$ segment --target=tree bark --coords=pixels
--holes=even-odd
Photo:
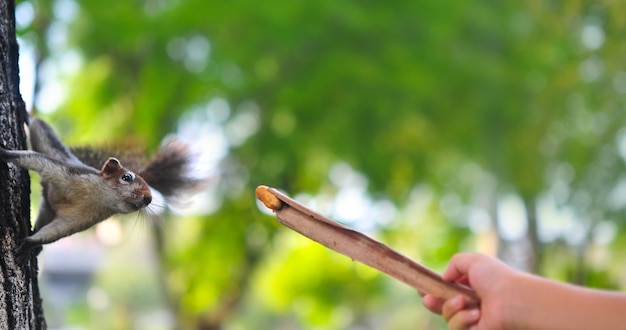
[[[45,329],[46,327],[37,280],[37,265],[34,259],[22,267],[16,261],[14,250],[30,231],[30,179],[27,171],[14,165],[0,161],[0,329]],[[28,118],[19,89],[18,49],[15,26],[15,0],[0,0],[0,145],[7,149],[26,149],[26,136],[23,125]]]

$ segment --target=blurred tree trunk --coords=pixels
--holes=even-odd
[[[29,262],[28,266],[20,266],[16,263],[13,252],[21,240],[29,234],[30,222],[30,181],[27,171],[10,164],[0,162],[0,277],[0,329],[46,329],[37,280],[37,266],[35,261]],[[16,37],[14,9],[16,4],[11,0],[0,0],[0,146],[9,149],[26,149],[26,137],[23,127],[27,116],[24,103],[19,92],[18,48]]]
[[[536,274],[540,274],[542,261],[543,250],[541,242],[539,238],[538,220],[536,203],[534,198],[530,197],[524,197],[524,203],[527,215],[527,223],[528,227],[527,234],[530,246],[528,258],[528,270]]]

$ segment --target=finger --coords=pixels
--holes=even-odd
[[[469,279],[468,275],[464,275],[456,279],[455,280],[456,283],[464,284],[465,285],[470,286]]]
[[[460,253],[453,256],[447,268],[442,275],[442,279],[445,281],[455,281],[465,276],[469,272],[469,268],[476,262],[480,255],[472,253]]]
[[[463,310],[455,314],[448,322],[448,326],[450,330],[454,330],[469,329],[476,325],[479,320],[481,315],[480,310],[476,309],[471,309],[469,310]]]
[[[465,306],[465,300],[463,296],[455,296],[444,303],[442,307],[442,315],[446,321],[450,321],[450,320],[454,315],[462,310]]]
[[[424,306],[432,312],[437,314],[441,314],[442,312],[442,308],[443,302],[438,298],[427,294],[423,296],[423,302]]]

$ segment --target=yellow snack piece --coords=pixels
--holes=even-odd
[[[283,205],[281,201],[273,194],[269,191],[269,187],[262,185],[257,187],[255,191],[257,199],[264,203],[265,206],[275,211],[280,209]]]

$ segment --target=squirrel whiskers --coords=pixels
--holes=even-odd
[[[156,207],[165,207],[163,200],[170,202],[186,193],[196,191],[205,180],[192,177],[189,173],[190,154],[188,148],[180,142],[168,143],[150,159],[129,153],[121,152],[119,156],[111,157],[112,153],[94,148],[77,148],[70,150],[65,146],[46,123],[39,119],[32,118],[29,126],[32,150],[7,150],[0,148],[0,159],[36,172],[40,175],[43,195],[33,234],[25,239],[17,249],[18,262],[24,263],[31,256],[31,252],[43,245],[84,230],[116,214],[124,214],[146,209],[159,194],[163,197]]]

